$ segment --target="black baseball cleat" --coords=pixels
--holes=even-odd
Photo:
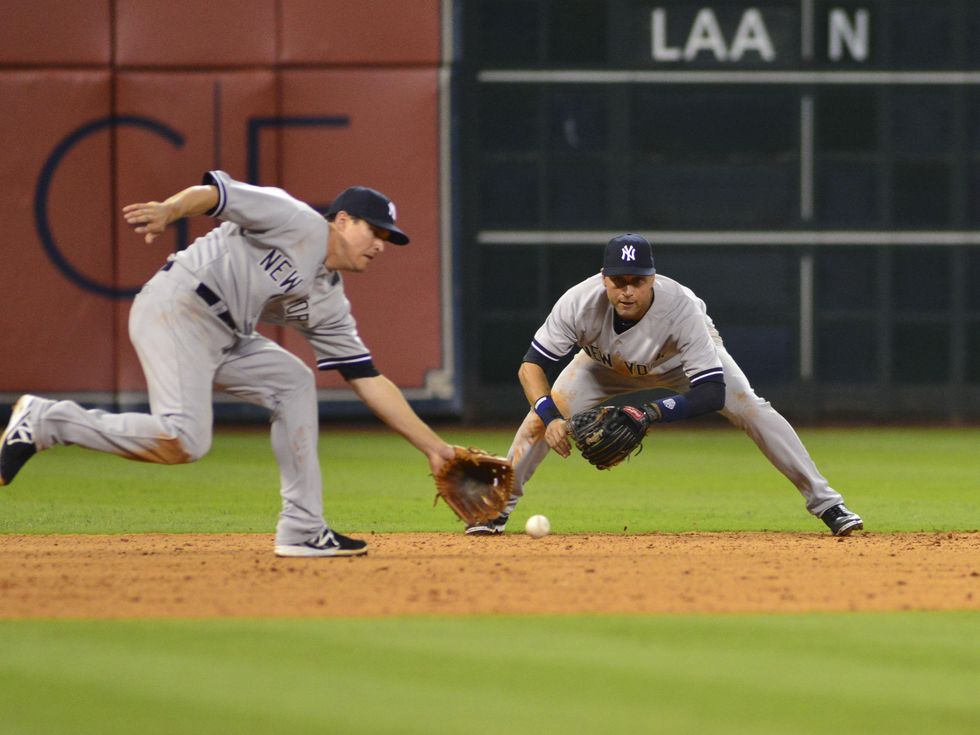
[[[474,524],[467,527],[465,531],[465,535],[494,535],[503,533],[510,514],[502,514],[495,519],[482,523]]]
[[[31,404],[36,398],[30,395],[24,395],[16,403],[13,408],[10,420],[0,439],[0,486],[9,485],[26,462],[38,451],[34,435],[34,428],[29,417]]]
[[[326,528],[316,538],[300,544],[280,545],[275,545],[275,555],[281,557],[330,557],[363,555],[367,553],[367,542],[348,537]]]
[[[851,511],[842,503],[832,507],[823,512],[820,517],[832,532],[834,536],[848,536],[854,531],[863,529],[863,521],[861,517]]]

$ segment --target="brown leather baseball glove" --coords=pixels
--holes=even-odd
[[[437,492],[434,505],[441,496],[446,503],[467,525],[483,523],[496,518],[503,512],[513,488],[514,472],[510,460],[489,453],[475,447],[454,446],[455,457],[444,463],[435,479]]]

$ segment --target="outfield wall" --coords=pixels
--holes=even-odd
[[[165,197],[216,165],[247,181],[281,185],[319,207],[352,181],[390,192],[414,244],[391,250],[368,273],[347,279],[360,327],[380,366],[423,412],[515,423],[528,407],[515,375],[530,338],[562,291],[596,270],[604,240],[623,231],[640,232],[653,242],[659,271],[690,286],[704,299],[730,350],[759,391],[789,416],[817,420],[977,420],[980,411],[980,162],[980,4],[959,2],[776,0],[226,0],[206,4],[141,0],[10,1],[0,28],[0,132],[6,145],[0,158],[0,213],[7,228],[0,279],[5,316],[0,405],[27,390],[66,394],[104,405],[134,405],[144,400],[142,376],[125,334],[131,295],[167,256],[212,225],[200,217],[149,247],[127,232],[117,210],[131,200]],[[350,416],[365,411],[336,376],[319,375],[323,415]],[[306,346],[286,331],[268,332],[307,359]]]
[[[323,209],[337,192],[352,184],[370,185],[389,194],[398,206],[400,225],[414,238],[410,248],[390,248],[368,273],[345,279],[361,332],[379,367],[414,398],[450,405],[457,401],[451,340],[452,314],[445,274],[451,263],[440,190],[440,85],[442,4],[437,0],[397,0],[357,3],[340,0],[215,0],[208,2],[137,0],[17,0],[4,4],[5,18],[0,27],[0,137],[5,143],[0,162],[0,218],[4,223],[2,290],[5,328],[0,391],[8,400],[25,391],[71,395],[95,403],[125,405],[145,401],[142,372],[127,336],[127,317],[132,296],[174,250],[182,248],[216,223],[205,217],[182,223],[150,246],[128,230],[118,212],[128,202],[162,198],[199,181],[203,171],[220,167],[238,179],[279,186]],[[352,396],[335,373],[318,376],[323,401],[345,401]],[[302,340],[282,328],[267,332],[306,359],[312,356]]]

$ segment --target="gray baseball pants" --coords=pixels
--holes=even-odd
[[[297,544],[313,538],[324,529],[321,475],[317,453],[318,425],[316,389],[312,371],[298,358],[260,334],[241,335],[233,332],[195,292],[198,282],[189,272],[176,265],[168,271],[157,272],[136,297],[129,316],[129,333],[146,377],[151,413],[114,413],[85,409],[73,401],[37,400],[31,416],[39,449],[73,444],[131,459],[164,464],[179,464],[197,460],[208,452],[212,438],[212,393],[215,388],[271,410],[271,442],[280,469],[282,508],[276,531],[276,544]]]
[[[773,465],[796,486],[806,503],[807,511],[818,516],[828,508],[843,502],[842,496],[832,488],[818,470],[792,426],[764,399],[756,395],[745,375],[719,340],[715,341],[723,368],[726,385],[726,401],[720,413],[749,436]],[[595,362],[584,352],[579,352],[557,378],[552,389],[552,396],[561,413],[567,417],[598,404],[611,397],[654,388],[666,388],[681,394],[690,389],[687,379],[680,367],[666,374],[641,378],[622,375]],[[505,513],[513,511],[524,491],[524,487],[550,450],[544,438],[544,425],[532,409],[527,415],[516,434],[508,454],[515,467],[515,489]]]

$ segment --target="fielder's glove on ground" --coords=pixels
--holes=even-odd
[[[608,469],[628,458],[633,452],[641,450],[641,443],[650,424],[660,418],[655,406],[647,405],[642,407],[626,406],[602,406],[582,411],[573,415],[568,422],[568,431],[584,458],[599,469]]]
[[[436,503],[440,496],[467,525],[482,523],[495,519],[503,513],[512,492],[514,480],[513,467],[509,459],[493,455],[475,447],[465,448],[454,445],[455,457],[445,462],[435,477],[437,492]]]

